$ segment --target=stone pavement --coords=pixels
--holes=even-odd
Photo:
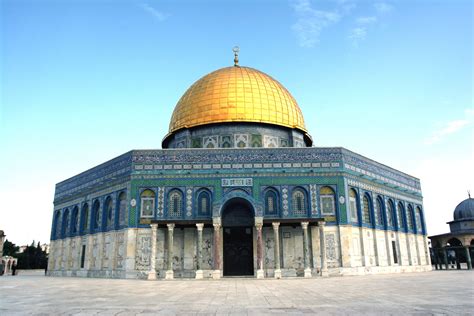
[[[361,314],[385,315],[390,314],[413,314],[424,315],[428,314],[463,315],[474,314],[474,271],[431,271],[433,272],[364,276],[319,278],[308,279],[298,278],[277,280],[269,279],[262,280],[239,278],[229,278],[218,280],[183,280],[163,281],[96,279],[29,276],[0,277],[0,315],[143,315],[166,314],[203,315],[212,314],[233,315],[286,314],[296,315],[305,314],[344,314],[348,315]]]

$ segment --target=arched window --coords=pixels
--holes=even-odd
[[[279,207],[278,203],[278,199],[276,191],[271,188],[266,190],[264,197],[265,209],[265,213],[271,215],[276,215],[278,212],[278,207]]]
[[[405,220],[403,215],[404,211],[403,212],[404,208],[402,202],[399,202],[397,206],[397,218],[398,230],[401,231],[405,229]]]
[[[69,217],[69,209],[66,209],[64,212],[62,220],[61,231],[61,236],[62,238],[66,237],[68,233]]]
[[[100,202],[97,200],[96,199],[93,205],[93,209],[92,214],[93,214],[92,223],[92,229],[98,229],[101,221],[100,220]]]
[[[72,212],[72,215],[71,226],[70,230],[72,234],[76,234],[78,230],[79,211],[77,206],[75,206]]]
[[[174,189],[169,192],[168,199],[168,206],[169,216],[174,217],[182,217],[183,213],[183,206],[182,204],[183,200],[181,191],[177,190],[178,189]]]
[[[118,220],[119,225],[124,225],[125,223],[126,208],[127,208],[126,194],[125,192],[121,192],[119,195],[118,200],[118,209],[119,222]]]
[[[297,188],[293,190],[292,195],[292,207],[293,215],[305,215],[307,214],[306,201],[305,194],[303,190],[299,188]]]
[[[53,223],[53,238],[59,238],[60,236],[59,232],[60,228],[59,227],[60,211],[59,210],[55,212]]]
[[[362,215],[363,219],[363,223],[370,224],[372,223],[372,221],[370,209],[370,200],[368,196],[369,195],[364,195],[363,200],[363,210]]]
[[[110,196],[106,198],[105,205],[105,209],[104,209],[106,221],[106,227],[109,228],[113,225],[113,202],[111,197]]]
[[[394,208],[393,201],[391,200],[389,200],[387,204],[387,225],[391,227],[394,227],[395,219]]]
[[[379,195],[376,200],[376,208],[375,212],[376,224],[380,226],[384,225],[383,224],[383,202],[381,197]]]
[[[324,215],[334,215],[335,213],[335,194],[332,188],[325,186],[320,189],[320,197],[321,213]]]
[[[198,214],[201,215],[210,215],[211,205],[211,201],[210,194],[207,190],[202,190],[198,195],[197,201],[198,205]]]
[[[349,206],[350,218],[352,222],[358,222],[357,200],[357,191],[356,193],[355,189],[351,188],[349,191]]]
[[[421,213],[422,211],[420,207],[417,207],[416,210],[416,223],[417,233],[422,233],[423,227],[422,221],[422,217]]]
[[[141,201],[141,215],[139,215],[143,218],[150,218],[154,217],[155,205],[155,193],[151,190],[147,189],[142,192],[140,197]]]
[[[413,222],[413,207],[410,205],[409,205],[407,210],[407,214],[406,214],[408,230],[411,231],[413,231],[414,227]]]
[[[82,223],[81,232],[83,232],[87,230],[89,223],[89,215],[90,217],[89,211],[89,207],[87,203],[83,206],[82,210],[81,223]]]

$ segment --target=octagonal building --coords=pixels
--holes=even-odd
[[[302,111],[289,91],[272,77],[255,69],[239,66],[236,59],[235,65],[214,71],[195,82],[184,94],[176,105],[160,150],[133,150],[57,184],[55,192],[48,274],[58,276],[165,279],[180,278],[219,278],[229,276],[253,276],[257,278],[308,277],[422,271],[431,270],[419,179],[340,147],[324,148],[312,147],[313,141],[306,128]]]

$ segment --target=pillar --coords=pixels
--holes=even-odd
[[[444,256],[442,253],[443,253],[444,249],[442,248],[438,248],[437,250],[437,254],[439,269],[442,270],[443,270]]]
[[[445,248],[443,248],[442,252],[443,250],[443,254],[444,260],[446,270],[449,270],[448,256],[447,251],[449,251]]]
[[[3,255],[3,251],[4,241],[6,235],[5,235],[3,230],[0,230],[0,259]]]
[[[464,249],[465,249],[465,253],[467,262],[467,268],[468,270],[472,269],[472,262],[470,253],[470,249],[469,246],[465,246]]]
[[[213,244],[213,255],[214,253],[213,267],[214,271],[213,272],[213,279],[220,279],[221,275],[221,267],[220,254],[221,236],[220,238],[221,225],[220,221],[215,220],[213,224],[214,229]]]
[[[255,224],[257,232],[257,279],[264,278],[263,259],[263,240],[262,233],[263,223],[261,222],[257,222],[256,220],[256,224]]]
[[[197,253],[196,274],[195,278],[198,279],[203,279],[202,262],[202,254],[203,234],[203,230],[204,224],[202,223],[198,223],[196,224],[197,230]]]
[[[151,244],[151,253],[150,270],[148,273],[148,280],[155,280],[157,279],[156,270],[156,262],[157,242],[157,232],[158,224],[151,224],[152,237]]]
[[[301,222],[301,224],[303,231],[303,240],[304,270],[304,277],[307,278],[311,277],[311,269],[310,264],[309,247],[308,228],[309,222]]]
[[[437,253],[437,249],[433,248],[432,252],[433,254],[433,258],[435,269],[435,270],[439,270],[438,263],[439,265],[439,258]]]
[[[281,262],[280,253],[280,245],[279,240],[280,242],[279,235],[279,227],[280,223],[278,222],[274,222],[272,223],[274,235],[274,260],[275,264],[274,277],[279,280],[282,276],[280,262]]]
[[[321,248],[321,276],[325,277],[329,276],[328,272],[326,254],[326,246],[325,235],[324,230],[325,222],[320,222],[318,223],[320,232]]]
[[[455,255],[456,268],[459,270],[461,269],[459,249],[460,250],[462,249],[456,248],[454,249]]]
[[[171,223],[172,224],[167,224],[168,230],[168,256],[167,269],[165,278],[168,279],[172,279],[174,278],[173,265],[173,236],[175,224]]]
[[[423,242],[424,246],[425,256],[426,265],[431,266],[431,257],[429,251],[428,240],[426,235],[423,235]]]

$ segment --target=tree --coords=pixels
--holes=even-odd
[[[47,255],[45,251],[41,248],[40,241],[35,247],[34,240],[31,245],[27,246],[23,253],[17,254],[18,262],[18,269],[45,269],[47,265]]]
[[[19,246],[17,246],[13,243],[6,239],[4,243],[3,252],[3,256],[8,256],[17,257],[18,254],[17,253],[19,250]]]

